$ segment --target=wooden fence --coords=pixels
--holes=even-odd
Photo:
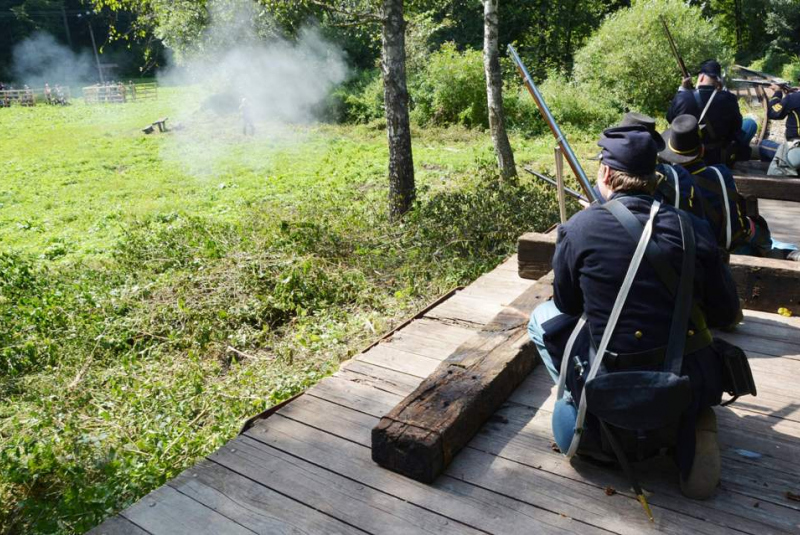
[[[130,84],[124,84],[120,83],[116,84],[96,85],[82,88],[84,100],[87,104],[114,103],[123,103],[131,101],[144,100],[156,100],[158,95],[158,85],[154,82],[149,83]]]

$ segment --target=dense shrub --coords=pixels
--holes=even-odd
[[[713,22],[704,18],[698,8],[691,7],[681,0],[635,0],[631,8],[618,11],[609,17],[575,57],[574,73],[577,80],[588,92],[606,88],[617,104],[655,115],[663,115],[680,82],[681,76],[661,24],[660,17],[664,16],[689,71],[695,71],[700,63],[709,58],[716,58],[724,65],[731,63],[731,55],[725,48]]]
[[[579,85],[562,74],[553,73],[538,87],[558,124],[563,127],[572,127],[579,130],[590,132],[599,131],[612,125],[619,119],[622,109],[604,89],[590,91],[587,87]],[[510,127],[527,135],[537,135],[549,132],[548,128],[528,90],[523,85],[514,90],[510,85],[504,94],[506,113]]]
[[[796,56],[793,58],[783,66],[780,72],[781,77],[786,80],[791,84],[796,86],[800,80],[800,56]]]
[[[453,43],[445,43],[439,50],[431,54],[423,70],[412,75],[410,86],[410,91],[413,104],[413,116],[421,125],[440,125],[459,124],[469,127],[488,127],[488,109],[481,51],[470,49],[458,51]]]
[[[350,80],[336,89],[325,104],[323,115],[331,121],[347,123],[367,123],[384,117],[384,99],[382,78],[378,69],[361,71]]]

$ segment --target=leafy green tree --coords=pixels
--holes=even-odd
[[[689,6],[679,0],[637,0],[630,8],[621,10],[608,17],[599,29],[575,56],[574,77],[588,91],[608,92],[619,105],[651,114],[661,115],[680,84],[681,75],[666,40],[659,17],[664,17],[689,70],[694,72],[701,62],[710,58],[716,58],[724,65],[730,64],[732,56],[714,22],[704,17],[699,8]]]

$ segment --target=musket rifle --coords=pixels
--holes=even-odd
[[[527,172],[539,179],[557,188],[557,181],[547,176],[537,172],[527,167],[522,168]],[[578,201],[582,204],[589,205],[589,200],[585,196],[578,192],[565,186],[564,190],[566,194],[572,197]]]
[[[660,19],[664,30],[670,45],[671,50],[677,62],[682,74],[684,78],[690,78],[690,75],[680,54],[664,17],[662,15]]]
[[[794,92],[799,89],[796,87],[792,87],[787,81],[775,78],[770,80],[737,79],[733,79],[730,81],[737,83],[748,84],[752,85],[765,87],[769,87],[773,85],[777,86],[781,89],[788,92]]]
[[[526,86],[537,105],[539,110],[552,132],[566,159],[588,199],[592,202],[601,202],[596,195],[589,180],[567,140],[554,118],[530,75],[513,46],[509,44],[508,47],[509,52]]]

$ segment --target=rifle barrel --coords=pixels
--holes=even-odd
[[[737,79],[730,80],[735,83],[740,83],[753,85],[758,86],[767,87],[775,85],[785,91],[794,92],[799,89],[791,86],[788,82],[779,80],[771,80],[773,81],[765,80]]]
[[[556,187],[557,187],[557,182],[553,179],[545,175],[539,173],[527,167],[522,168],[527,172],[545,182]],[[581,201],[588,202],[590,201],[587,198],[578,192],[570,188],[564,187],[564,191],[569,195],[574,198]]]
[[[679,68],[684,78],[691,77],[680,54],[664,17],[662,16],[660,19],[668,40],[672,52],[676,59],[678,63]]]
[[[740,79],[731,79],[731,82],[748,84],[752,85],[769,86],[776,82],[774,82],[763,80]]]
[[[561,148],[565,156],[567,161],[586,195],[593,202],[600,202],[591,186],[589,180],[572,149],[554,118],[530,75],[513,46],[509,44],[508,47],[509,52],[540,112],[547,123]]]

